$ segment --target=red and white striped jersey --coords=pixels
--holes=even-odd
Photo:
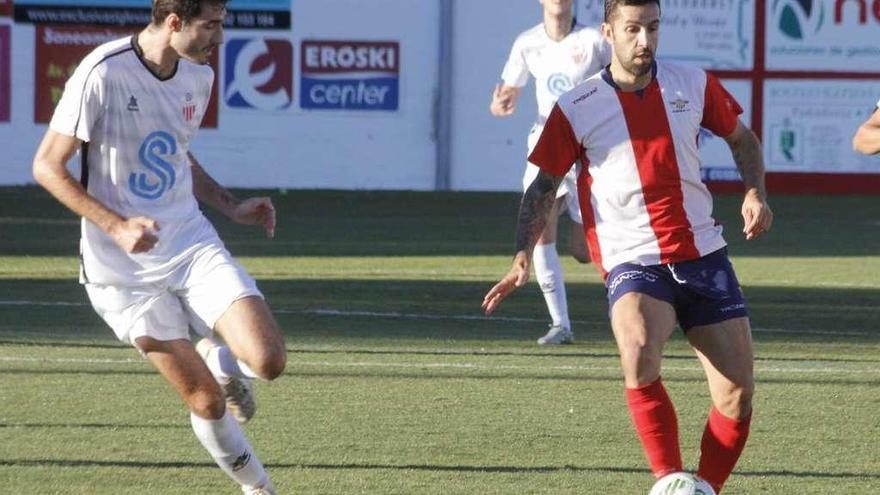
[[[742,109],[715,77],[700,69],[667,62],[655,64],[655,77],[647,87],[637,92],[625,92],[616,87],[607,68],[561,96],[551,112],[542,134],[529,160],[551,174],[562,177],[577,160],[582,164],[578,182],[578,191],[587,242],[593,259],[603,276],[615,266],[627,262],[648,265],[674,263],[698,258],[726,246],[720,227],[712,218],[712,197],[701,179],[697,141],[700,128],[704,127],[719,136],[726,137],[735,130]]]

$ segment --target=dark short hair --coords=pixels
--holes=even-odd
[[[661,7],[660,0],[605,0],[604,7],[604,18],[605,22],[609,22],[616,10],[621,6],[638,6],[652,4],[652,3],[657,5],[659,10]]]
[[[228,0],[153,0],[152,7],[152,22],[157,25],[163,23],[168,16],[173,13],[178,15],[183,21],[188,22],[201,14],[201,8],[203,3],[225,5]]]

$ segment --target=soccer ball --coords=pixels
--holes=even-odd
[[[707,482],[685,472],[676,472],[665,476],[659,479],[653,486],[649,495],[717,495],[712,488]]]

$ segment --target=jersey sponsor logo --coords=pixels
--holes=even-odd
[[[645,281],[651,283],[655,283],[659,278],[658,276],[650,272],[646,272],[635,270],[631,270],[618,273],[608,285],[609,294],[613,295],[620,285],[629,280],[634,280]]]
[[[170,134],[163,131],[155,131],[147,136],[140,147],[138,155],[140,163],[149,172],[133,173],[129,174],[129,187],[133,194],[141,198],[153,200],[157,199],[174,186],[176,177],[176,173],[173,164],[166,159],[176,154],[176,139]]]
[[[547,90],[553,95],[557,97],[570,90],[575,86],[572,81],[566,74],[560,73],[554,73],[547,79]]]
[[[572,104],[575,105],[585,100],[589,97],[598,92],[598,88],[594,87],[592,89],[576,98],[577,99],[573,100]]]
[[[723,313],[745,309],[746,307],[745,303],[737,303],[730,305],[719,308],[719,311]]]
[[[399,91],[400,51],[399,42],[322,40],[304,40],[302,44],[301,67],[300,104],[302,108],[315,109],[389,111],[399,109]]]
[[[252,38],[239,38],[226,41],[226,61],[224,73],[225,92],[224,98],[228,106],[242,108],[254,108],[262,110],[277,110],[289,107],[292,102],[293,89],[292,76],[293,52],[291,43],[286,39]]]
[[[131,95],[129,99],[129,101],[127,105],[127,110],[132,111],[139,111],[139,107],[136,99],[135,96]]]
[[[790,38],[799,40],[803,39],[808,35],[817,33],[823,25],[825,17],[824,4],[823,0],[774,0],[772,7],[776,24],[781,32]]]
[[[668,102],[672,109],[672,113],[681,113],[690,111],[691,109],[689,100],[686,100],[682,98],[680,93],[677,93],[676,99]]]

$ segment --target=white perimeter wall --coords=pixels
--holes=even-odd
[[[288,38],[293,46],[293,104],[280,111],[231,108],[224,103],[222,71],[220,78],[219,128],[202,129],[191,148],[222,184],[239,187],[254,187],[429,190],[435,187],[436,147],[434,102],[438,94],[439,0],[292,0],[292,29],[288,31],[226,30],[226,40],[243,37]],[[451,185],[453,189],[486,190],[518,190],[525,154],[525,137],[535,113],[533,94],[527,92],[515,117],[495,119],[488,112],[489,98],[515,35],[541,18],[538,0],[456,0],[454,4],[452,143]],[[398,111],[303,110],[300,106],[301,39],[396,41],[400,43],[400,101]],[[34,26],[0,18],[0,25],[12,25],[11,122],[0,124],[0,137],[4,150],[0,159],[0,185],[32,183],[30,165],[35,148],[46,129],[46,124],[34,124]],[[71,168],[75,174],[78,160],[71,160]],[[225,60],[221,49],[221,72]]]
[[[220,182],[229,186],[250,187],[431,190],[436,187],[438,111],[434,104],[442,88],[450,93],[449,185],[454,190],[520,190],[526,151],[526,135],[536,114],[533,83],[522,93],[516,113],[508,118],[492,118],[487,108],[515,35],[541,21],[539,0],[452,0],[452,61],[439,61],[441,0],[292,0],[292,29],[281,31],[226,30],[227,40],[242,38],[286,39],[293,48],[293,103],[279,110],[232,108],[224,102],[225,49],[220,50],[219,127],[202,131],[191,147]],[[880,86],[873,80],[846,81],[846,93],[841,93],[842,82],[827,79],[796,81],[804,100],[782,101],[771,92],[789,83],[770,81],[765,89],[764,127],[765,159],[771,171],[876,173],[879,157],[864,158],[853,153],[848,141],[858,124],[869,116],[880,94]],[[306,110],[301,107],[301,40],[392,41],[400,44],[399,107],[393,111]],[[752,65],[753,29],[753,0],[711,3],[700,6],[672,4],[665,14],[664,56],[693,60],[708,68],[748,70]],[[0,26],[12,26],[11,122],[0,124],[0,184],[32,183],[29,162],[46,126],[34,124],[34,27],[0,16]],[[840,25],[829,22],[819,34],[842,45],[834,52],[847,59],[852,70],[875,70],[878,64],[862,63],[872,57],[879,18],[862,23],[856,15],[848,15]],[[820,39],[790,40],[779,34],[781,14],[768,7],[768,39],[783,47],[768,54],[770,65],[784,63],[786,55]],[[708,143],[704,156],[707,167],[736,175],[726,148]],[[750,112],[751,84],[744,80],[724,81]],[[831,70],[838,66],[823,66],[830,56],[785,64],[804,70]],[[601,1],[578,0],[580,18],[601,17]],[[452,88],[438,87],[440,65],[451,67]],[[800,148],[788,149],[782,135],[792,136]],[[801,119],[805,102],[810,104],[813,117]],[[830,13],[835,0],[819,0]],[[804,156],[822,157],[814,164]],[[822,111],[835,107],[833,115]]]

